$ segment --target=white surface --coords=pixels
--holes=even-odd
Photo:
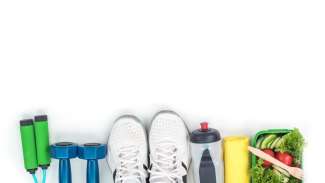
[[[153,114],[160,109],[172,109],[180,113],[189,124],[191,130],[195,129],[202,120],[210,121],[212,127],[220,129],[223,135],[252,134],[260,129],[272,127],[298,127],[302,129],[308,141],[305,159],[306,183],[320,182],[322,176],[324,161],[323,134],[325,116],[324,61],[325,39],[324,35],[325,7],[323,1],[201,1],[197,2],[191,1],[79,1],[62,0],[54,1],[0,1],[0,120],[2,125],[0,134],[1,144],[0,158],[2,182],[33,182],[23,168],[18,125],[18,120],[44,111],[50,116],[51,142],[66,140],[82,143],[91,141],[106,142],[112,122],[121,114],[130,113],[137,115],[148,123]],[[78,160],[72,160],[74,182],[85,182],[85,162]],[[111,182],[106,161],[101,161],[101,182]],[[54,160],[50,169],[48,183],[57,182],[57,170],[58,162]]]

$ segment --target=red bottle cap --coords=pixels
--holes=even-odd
[[[205,132],[208,131],[209,127],[208,126],[208,122],[203,122],[199,124],[201,125],[201,131]]]

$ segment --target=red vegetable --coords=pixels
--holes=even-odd
[[[273,157],[275,156],[275,155],[272,149],[265,149],[261,151],[263,151],[263,152]],[[268,161],[265,161],[264,159],[263,163],[263,167],[267,168],[271,166],[273,164]]]
[[[285,152],[281,153],[282,152],[276,152],[275,154],[275,158],[277,159],[283,163],[289,166],[292,166],[293,158],[289,153]]]

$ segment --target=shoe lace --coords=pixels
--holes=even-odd
[[[150,182],[153,183],[167,183],[165,182],[175,183],[182,182],[182,175],[186,174],[186,172],[182,171],[181,167],[181,163],[178,159],[177,157],[177,153],[178,149],[173,142],[169,141],[165,141],[165,142],[158,143],[161,144],[156,148],[155,153],[156,158],[152,157],[151,158],[152,167],[149,171],[150,175]]]
[[[134,146],[129,146],[127,147],[123,147],[120,149],[120,153],[118,155],[120,160],[120,164],[117,168],[116,175],[116,183],[121,183],[131,181],[140,183],[145,181],[145,176],[146,176],[143,170],[141,170],[141,167],[138,155],[140,152],[138,148]]]

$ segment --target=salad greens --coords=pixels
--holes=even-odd
[[[289,153],[294,157],[294,161],[295,165],[301,165],[303,150],[304,144],[305,144],[303,136],[297,128],[295,128],[294,130],[282,137],[283,139],[282,143],[280,144],[278,148],[276,148],[276,151],[284,152],[288,152]]]
[[[264,152],[269,151],[273,152],[276,155],[272,157],[274,157],[281,161],[289,166],[301,166],[302,162],[302,158],[303,150],[305,143],[303,136],[297,128],[295,128],[290,132],[284,135],[270,134],[262,136],[257,139],[256,147],[264,151]],[[302,181],[291,176],[285,173],[281,171],[277,168],[273,166],[266,166],[265,162],[261,159],[257,159],[256,164],[252,167],[251,171],[251,175],[253,179],[253,183],[301,183]],[[291,162],[288,161],[291,156]],[[293,163],[291,165],[292,159]]]
[[[296,178],[292,177],[290,178],[288,183],[301,183],[301,180],[300,180]]]
[[[267,169],[263,167],[263,160],[259,159],[254,167],[253,166],[252,172],[252,176],[254,180],[255,183],[283,183],[285,176],[283,175],[274,173],[270,168]]]

